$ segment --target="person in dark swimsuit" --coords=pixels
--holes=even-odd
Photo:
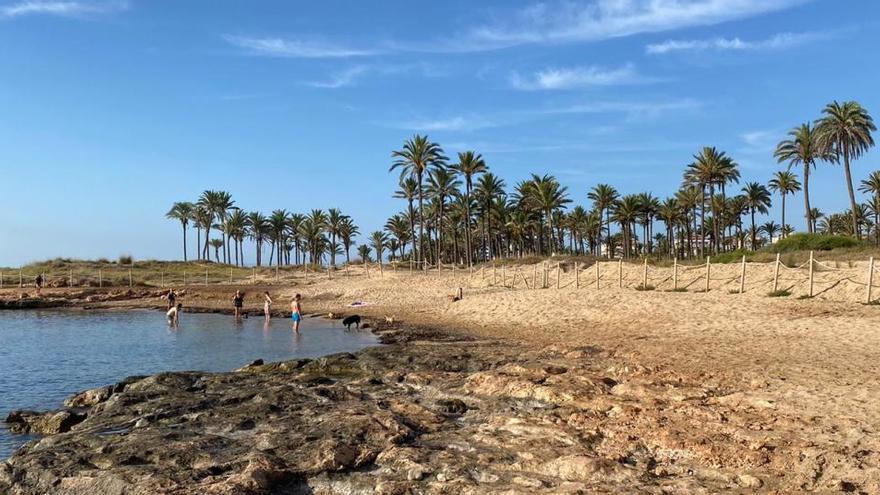
[[[35,279],[35,284],[36,292],[39,296],[43,283],[43,279],[42,274],[38,274]]]
[[[175,307],[176,299],[176,295],[173,289],[174,288],[170,289],[166,297],[167,306],[166,310],[169,310]]]
[[[234,315],[235,319],[241,319],[241,311],[243,306],[244,296],[238,289],[232,299],[234,308]]]

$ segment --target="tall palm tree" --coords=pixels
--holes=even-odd
[[[192,220],[197,230],[197,259],[210,259],[204,255],[201,240],[201,233],[204,228],[207,240],[208,232],[213,222],[213,216],[203,205],[196,204],[192,213]]]
[[[783,230],[782,235],[783,239],[786,235],[784,229],[786,225],[785,218],[786,196],[792,194],[801,190],[801,185],[795,174],[789,171],[777,171],[769,182],[768,185],[771,191],[778,192],[781,196],[781,223]]]
[[[419,248],[417,254],[419,261],[423,258],[422,251],[424,236],[424,207],[423,178],[433,168],[445,166],[447,158],[444,156],[442,148],[437,144],[429,140],[427,136],[415,135],[414,137],[406,141],[402,149],[391,153],[395,160],[389,171],[397,169],[401,170],[400,180],[402,181],[408,176],[415,178],[417,185],[417,194],[419,205],[419,234],[418,243]]]
[[[437,167],[430,171],[428,178],[428,183],[426,189],[428,196],[437,201],[437,255],[438,259],[442,259],[442,254],[441,250],[443,242],[442,232],[443,232],[445,208],[447,198],[455,196],[459,194],[460,181],[457,179],[455,174],[445,167]]]
[[[245,212],[239,208],[233,208],[229,214],[226,221],[226,230],[228,235],[228,239],[231,240],[233,245],[228,248],[229,256],[229,263],[237,266],[244,265],[243,240],[247,233],[247,216]],[[233,251],[234,253],[234,261],[233,258]]]
[[[192,217],[195,206],[189,202],[176,202],[166,214],[167,218],[179,221],[181,225],[183,233],[183,259],[185,263],[187,260],[187,238],[186,236],[189,223]]]
[[[396,214],[389,218],[385,225],[385,229],[395,238],[400,246],[401,252],[401,258],[404,255],[408,241],[409,243],[410,237],[409,226],[405,214]]]
[[[826,160],[830,157],[820,149],[817,143],[817,132],[809,123],[805,123],[789,132],[790,138],[779,143],[774,153],[779,163],[788,162],[790,168],[799,164],[803,166],[803,184],[805,215],[808,233],[814,233],[816,219],[812,215],[812,209],[810,205],[809,186],[809,180],[811,169],[815,167],[817,160]]]
[[[637,245],[633,238],[633,226],[640,214],[641,210],[641,203],[637,195],[626,195],[615,202],[612,213],[614,220],[620,224],[621,232],[623,236],[623,258],[629,258],[636,249]]]
[[[271,267],[273,255],[276,257],[276,266],[282,265],[282,252],[284,247],[290,214],[285,209],[277,209],[272,212],[269,218],[270,232],[270,238],[272,242],[272,251],[269,262]]]
[[[701,199],[702,191],[697,186],[688,185],[679,190],[676,194],[676,201],[682,209],[687,242],[688,257],[693,256],[697,250],[693,245],[693,237],[696,232],[696,209]],[[700,248],[701,253],[703,248]]]
[[[494,256],[491,239],[493,206],[495,199],[504,195],[505,181],[491,172],[485,172],[479,179],[474,192],[483,213],[484,227],[484,241],[483,254],[490,259]]]
[[[867,179],[862,180],[859,188],[860,192],[871,195],[872,199],[868,206],[870,206],[874,216],[875,232],[875,242],[880,246],[880,212],[877,207],[880,203],[880,170],[876,170],[871,173]]]
[[[394,194],[393,198],[404,199],[408,202],[408,216],[410,223],[411,236],[413,243],[412,258],[416,259],[416,246],[417,242],[415,232],[415,214],[414,203],[418,198],[418,182],[411,176],[400,181],[399,188]]]
[[[248,236],[254,240],[256,250],[255,263],[258,268],[262,265],[262,252],[263,244],[266,238],[270,233],[271,229],[271,225],[268,218],[261,213],[255,211],[247,214],[247,220]]]
[[[836,160],[843,159],[846,183],[850,201],[853,230],[860,239],[860,230],[858,224],[857,212],[858,206],[855,199],[850,168],[850,161],[858,158],[875,144],[871,134],[876,128],[872,118],[860,104],[854,101],[848,101],[841,103],[834,101],[826,106],[823,110],[824,117],[817,121],[816,130],[818,137],[818,147],[825,152],[834,156]]]
[[[371,261],[370,253],[371,255],[371,249],[369,245],[365,244],[361,244],[358,248],[358,252],[359,256],[364,264],[365,264]]]
[[[375,231],[370,235],[370,240],[372,247],[376,253],[376,258],[379,263],[383,262],[383,256],[384,250],[387,246],[388,242],[388,236],[383,232],[379,231]]]
[[[353,238],[359,234],[359,230],[350,217],[346,217],[340,226],[339,233],[344,249],[346,256],[346,263],[350,264],[350,252],[353,242]]]
[[[557,179],[550,175],[539,176],[535,174],[532,174],[528,191],[527,202],[531,203],[534,207],[542,211],[547,222],[549,231],[548,244],[550,248],[550,254],[553,255],[558,247],[554,234],[553,212],[558,209],[571,202],[567,195],[567,187],[561,186]]]
[[[339,230],[344,220],[347,216],[342,214],[341,211],[335,208],[330,208],[327,213],[327,217],[326,228],[329,235],[330,233],[330,262],[331,266],[335,266],[335,259],[337,244],[337,238],[339,234]]]
[[[763,185],[757,182],[749,182],[742,188],[745,203],[751,214],[751,248],[753,251],[757,247],[755,216],[756,212],[766,214],[771,204],[771,198],[769,190]]]
[[[470,201],[473,188],[473,178],[478,175],[487,172],[488,168],[485,163],[481,155],[471,151],[465,151],[458,154],[459,162],[452,165],[452,169],[458,173],[464,178],[465,184],[465,190],[466,220],[465,238],[468,260],[468,266],[471,266],[473,261],[473,252],[471,238],[470,222],[472,217],[470,207]]]
[[[722,186],[730,181],[738,181],[739,175],[736,164],[729,156],[713,147],[704,147],[693,157],[694,161],[688,165],[684,175],[685,182],[698,186],[703,190],[701,208],[701,223],[705,223],[706,190],[708,187],[708,197],[713,219],[713,251],[718,252],[720,233],[720,225],[717,204],[714,200],[716,184]],[[705,243],[705,227],[701,225],[701,237]]]
[[[772,243],[774,238],[775,237],[780,234],[784,235],[784,231],[783,227],[770,220],[759,227],[759,231],[767,234],[769,243]]]
[[[598,212],[600,217],[605,214],[607,228],[606,232],[609,242],[607,251],[609,256],[611,256],[611,247],[610,243],[611,233],[611,214],[610,209],[615,203],[619,197],[617,190],[613,186],[606,184],[597,184],[592,190],[588,192],[587,196],[593,203],[594,209]],[[597,242],[601,244],[601,230]]]

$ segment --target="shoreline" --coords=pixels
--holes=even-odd
[[[90,407],[93,415],[69,432],[41,440],[40,447],[0,465],[0,488],[23,494],[37,493],[50,482],[71,484],[48,493],[83,493],[113,485],[123,491],[146,480],[163,480],[150,493],[345,493],[380,486],[379,493],[432,492],[479,493],[562,493],[580,490],[707,492],[880,491],[880,443],[872,362],[877,308],[824,301],[776,300],[747,295],[608,292],[469,290],[460,302],[447,302],[448,288],[426,280],[389,277],[383,280],[319,282],[271,290],[280,302],[288,293],[303,292],[311,314],[337,313],[354,299],[375,303],[356,311],[379,332],[388,330],[388,346],[306,362],[253,366],[245,372],[202,375],[163,374]],[[228,288],[193,289],[183,300],[206,311],[222,310]],[[184,437],[191,447],[145,456],[134,453]],[[138,301],[106,301],[101,308],[156,307],[156,301],[146,298]],[[272,438],[287,438],[313,455],[287,449]],[[99,435],[98,431],[129,428],[122,437]],[[182,383],[184,392],[161,384],[164,379]],[[216,448],[230,457],[202,459]],[[382,328],[388,315],[395,317],[394,328]],[[206,400],[219,412],[198,410]],[[476,466],[469,471],[451,469],[452,465]],[[360,423],[362,417],[383,418],[378,422]]]

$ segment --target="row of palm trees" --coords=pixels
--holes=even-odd
[[[351,217],[336,209],[322,210],[316,209],[307,214],[292,213],[282,209],[275,210],[267,216],[260,212],[248,212],[236,206],[231,194],[225,191],[205,190],[196,202],[175,202],[166,214],[167,218],[179,221],[183,232],[183,260],[188,261],[187,232],[192,225],[197,233],[197,260],[210,260],[210,247],[214,248],[215,261],[240,266],[245,265],[244,243],[246,239],[252,240],[255,248],[255,266],[263,266],[264,245],[269,244],[270,250],[269,264],[321,264],[327,255],[331,264],[335,265],[337,256],[344,253],[346,261],[350,261],[350,251],[359,232]],[[219,236],[212,238],[212,231]]]
[[[849,165],[873,146],[872,132],[876,129],[868,112],[855,101],[827,104],[818,120],[797,127],[777,147],[773,156],[788,169],[775,172],[767,184],[753,181],[745,183],[736,194],[730,194],[731,187],[742,178],[737,163],[725,153],[713,147],[702,148],[684,170],[681,189],[662,201],[649,193],[621,195],[612,185],[599,184],[586,193],[592,209],[577,206],[567,211],[572,198],[555,177],[534,175],[516,184],[509,193],[505,181],[492,173],[481,155],[472,151],[461,152],[452,164],[440,145],[419,134],[406,141],[401,149],[393,152],[391,171],[400,171],[399,188],[393,196],[407,201],[407,209],[388,218],[384,233],[376,232],[370,237],[373,250],[378,244],[388,247],[392,258],[410,257],[416,261],[470,263],[499,256],[552,255],[562,251],[626,257],[657,253],[682,257],[701,256],[743,248],[755,249],[794,230],[786,223],[786,198],[803,190],[807,232],[821,231],[863,237],[873,228],[876,241],[880,244],[880,172],[873,172],[858,190],[870,195],[867,203],[857,203]],[[809,173],[821,162],[843,165],[851,207],[847,212],[826,216],[809,204]],[[781,225],[771,221],[758,226],[756,216],[768,214],[774,192],[781,198]],[[656,222],[663,223],[666,232],[653,234]],[[802,178],[791,169],[802,165]],[[612,223],[619,227],[612,233]]]

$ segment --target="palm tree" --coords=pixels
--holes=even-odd
[[[636,247],[633,237],[633,226],[641,211],[641,204],[637,195],[626,195],[615,202],[613,209],[613,217],[620,225],[623,238],[623,258],[629,258]]]
[[[657,215],[665,225],[666,229],[666,237],[668,244],[668,254],[672,255],[677,252],[675,242],[675,226],[681,222],[682,210],[678,202],[674,197],[671,197],[664,200],[664,201],[657,210]]]
[[[247,235],[254,240],[256,251],[255,262],[257,267],[262,266],[262,249],[264,241],[271,231],[271,225],[268,218],[261,213],[255,211],[247,214]]]
[[[375,231],[370,235],[370,240],[372,247],[376,253],[376,258],[379,263],[382,263],[384,250],[387,246],[388,242],[388,236],[383,232],[379,231]]]
[[[773,239],[780,233],[784,233],[784,229],[779,225],[774,222],[775,221],[770,220],[762,225],[758,230],[767,234],[769,243],[773,243]]]
[[[468,266],[472,266],[473,256],[470,223],[472,217],[470,209],[470,201],[473,188],[473,178],[478,175],[487,172],[488,168],[485,163],[481,155],[471,151],[465,151],[458,154],[459,161],[450,167],[465,179],[465,193],[466,217],[465,221],[467,226],[465,230],[465,236],[466,248],[468,255]]]
[[[720,224],[717,205],[714,201],[715,189],[716,184],[722,186],[731,181],[738,181],[739,176],[736,163],[723,152],[719,152],[715,147],[704,147],[698,154],[694,155],[694,161],[688,165],[684,175],[685,182],[698,186],[702,191],[701,214],[701,234],[702,242],[705,243],[705,217],[704,213],[706,202],[706,188],[708,187],[710,205],[712,209],[714,250],[717,254],[720,235]]]
[[[277,255],[276,260],[276,266],[282,265],[282,253],[286,240],[286,236],[290,214],[284,209],[273,210],[269,218],[270,232],[270,237],[273,249],[271,254],[269,264],[272,265],[272,257]]]
[[[810,219],[812,222],[812,232],[817,232],[817,223],[820,218],[824,218],[825,216],[824,212],[817,208],[811,208],[810,213]]]
[[[870,133],[876,130],[873,120],[866,110],[858,103],[854,101],[848,101],[841,103],[834,101],[826,106],[823,110],[824,117],[817,121],[816,130],[818,137],[818,147],[825,152],[834,156],[836,162],[842,158],[844,167],[846,183],[850,201],[853,231],[860,239],[860,230],[858,224],[857,211],[858,207],[855,199],[850,168],[850,161],[858,158],[875,144]]]
[[[203,206],[196,204],[193,210],[191,218],[197,230],[197,259],[210,259],[204,255],[201,240],[201,233],[204,228],[206,235],[206,243],[207,241],[207,234],[213,222],[213,215]]]
[[[227,248],[229,255],[228,262],[237,266],[244,265],[243,252],[243,240],[247,232],[247,217],[244,211],[239,208],[233,208],[227,217],[226,222],[226,231],[229,239],[234,245]],[[233,247],[234,249],[234,262],[230,259],[233,257]]]
[[[488,259],[493,257],[493,252],[491,240],[492,222],[492,214],[495,198],[503,196],[505,184],[504,180],[489,172],[485,172],[479,179],[474,192],[483,214],[484,226],[484,243],[483,250],[484,256]]]
[[[371,254],[371,250],[370,246],[365,244],[361,244],[358,248],[358,253],[363,263],[365,264],[371,261],[370,254]]]
[[[411,237],[413,241],[413,259],[415,259],[416,248],[415,221],[414,201],[418,200],[418,184],[414,178],[411,177],[407,177],[399,182],[399,188],[394,194],[393,198],[403,199],[407,200],[408,206],[408,216],[410,224]]]
[[[766,215],[771,204],[771,198],[769,190],[763,185],[757,182],[749,182],[742,189],[746,205],[751,215],[751,249],[755,250],[757,245],[756,242],[756,236],[755,213],[759,212]]]
[[[550,249],[550,254],[553,255],[558,247],[557,243],[554,236],[553,211],[558,209],[571,202],[567,197],[567,187],[561,186],[555,177],[548,175],[540,176],[533,174],[529,183],[528,196],[525,200],[544,213],[544,217],[548,224],[549,232],[548,242]]]
[[[877,207],[880,203],[880,170],[872,172],[867,179],[862,180],[859,188],[860,192],[871,195],[872,199],[868,206],[870,206],[874,216],[875,232],[875,242],[880,246],[880,214]]]
[[[220,262],[219,255],[219,249],[224,246],[224,240],[215,238],[209,241],[211,247],[213,247],[215,251],[215,260],[218,264]]]
[[[812,215],[812,209],[810,205],[809,188],[809,180],[811,169],[815,167],[817,160],[828,160],[828,153],[822,153],[817,144],[817,132],[809,123],[805,123],[789,132],[790,138],[779,143],[774,154],[780,164],[785,161],[789,162],[789,169],[799,164],[803,165],[803,184],[805,215],[808,233],[814,233],[816,219]]]
[[[777,171],[768,184],[771,191],[778,192],[781,196],[781,224],[783,227],[786,225],[785,220],[786,195],[794,193],[801,190],[801,185],[795,174],[789,171]],[[783,230],[782,237],[784,238],[786,234]]]
[[[424,234],[424,206],[423,181],[424,175],[434,168],[445,166],[447,158],[443,154],[442,148],[437,144],[429,140],[427,136],[415,135],[414,137],[406,141],[402,149],[392,152],[392,158],[396,158],[389,171],[401,168],[401,182],[408,176],[416,179],[417,187],[417,194],[419,205],[419,233],[418,244],[419,248],[417,254],[419,261],[423,258],[422,253]]]
[[[359,234],[359,230],[350,217],[346,217],[340,226],[339,233],[346,255],[346,263],[350,264],[350,249],[352,246],[354,237]]]
[[[186,234],[190,219],[191,220],[195,206],[189,202],[176,202],[166,214],[166,217],[170,219],[178,220],[181,224],[183,232],[183,259],[185,263],[187,260],[187,245]]]
[[[442,253],[441,251],[443,240],[442,234],[446,202],[447,198],[455,196],[459,194],[460,181],[445,167],[436,167],[429,174],[426,191],[429,197],[437,201],[437,256],[438,260],[442,258]]]
[[[385,223],[385,228],[397,241],[400,246],[402,258],[406,250],[406,246],[410,239],[410,235],[408,221],[405,216],[405,214],[395,214]]]
[[[613,186],[606,184],[597,184],[587,195],[588,199],[592,200],[594,209],[599,213],[600,218],[605,214],[607,229],[606,231],[609,242],[608,247],[608,256],[611,256],[611,247],[610,243],[611,233],[611,214],[610,209],[615,203],[619,196],[618,192]],[[597,242],[601,244],[601,230]]]
[[[701,199],[702,193],[699,187],[689,185],[679,190],[676,194],[676,200],[682,210],[687,242],[688,255],[689,257],[695,254],[696,250],[693,245],[693,237],[696,232],[696,209]]]
[[[327,215],[326,227],[327,231],[330,235],[330,262],[331,266],[335,266],[335,259],[337,244],[337,236],[339,235],[339,231],[343,221],[348,217],[344,215],[338,209],[332,208],[328,210]]]

